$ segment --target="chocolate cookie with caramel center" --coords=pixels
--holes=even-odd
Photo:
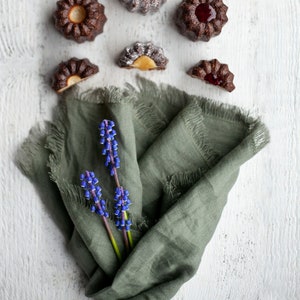
[[[61,93],[72,86],[88,78],[97,73],[98,73],[99,69],[96,65],[92,64],[88,59],[82,59],[72,58],[65,62],[61,62],[58,66],[52,78],[52,87],[57,93]]]
[[[124,49],[120,56],[118,61],[118,65],[123,68],[135,68],[143,71],[152,70],[164,70],[169,60],[165,57],[163,49],[154,45],[152,42],[142,43],[138,42],[133,45]]]

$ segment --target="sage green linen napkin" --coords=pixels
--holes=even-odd
[[[88,277],[86,295],[95,299],[169,299],[174,296],[183,283],[190,279],[198,269],[203,253],[214,232],[226,203],[228,194],[237,178],[240,166],[252,157],[269,142],[268,130],[259,119],[254,119],[237,107],[222,104],[200,97],[189,95],[171,86],[158,87],[152,82],[139,78],[139,90],[129,86],[123,90],[118,88],[98,89],[81,94],[76,89],[66,93],[55,110],[53,122],[43,130],[33,130],[18,153],[18,163],[24,174],[33,181],[59,225],[66,235],[72,253]],[[130,191],[132,203],[130,213],[133,223],[132,231],[135,247],[125,261],[119,265],[100,218],[88,210],[80,187],[79,176],[85,169],[94,170],[101,183],[104,198],[113,199],[114,183],[105,167],[98,139],[98,123],[104,118],[115,120],[121,166],[118,172],[121,184]],[[125,252],[120,234],[115,228],[113,221],[109,220],[121,251]],[[108,209],[112,211],[112,203]]]

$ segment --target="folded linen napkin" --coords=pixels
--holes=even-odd
[[[190,95],[170,86],[157,87],[155,83],[139,78],[139,91],[130,86],[123,90],[115,87],[94,90],[80,94],[76,89],[66,93],[55,110],[53,123],[48,123],[43,131],[33,129],[17,155],[19,167],[36,185],[42,197],[46,197],[50,210],[68,239],[70,248],[79,264],[88,276],[86,295],[95,299],[169,299],[174,296],[183,283],[190,279],[198,269],[203,253],[215,230],[230,191],[237,178],[240,166],[252,157],[268,143],[269,137],[266,127],[259,119],[254,119],[237,107],[219,103],[200,97]],[[113,199],[114,184],[105,167],[98,139],[98,124],[104,118],[114,120],[118,131],[119,153],[122,166],[118,171],[121,182],[131,193],[130,215],[133,222],[132,231],[135,247],[125,261],[119,265],[100,218],[88,210],[79,182],[79,174],[86,169],[94,170],[100,180],[107,199]],[[122,238],[110,219],[112,229],[123,254]]]

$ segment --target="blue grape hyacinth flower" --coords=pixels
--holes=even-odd
[[[116,132],[113,128],[116,124],[112,121],[104,119],[99,125],[100,137],[100,144],[103,145],[102,154],[102,155],[106,156],[105,165],[105,166],[109,168],[110,173],[111,177],[116,175],[116,169],[120,168],[120,160],[118,154],[118,143],[116,139],[115,140]]]
[[[116,225],[119,230],[123,230],[124,227],[128,233],[129,230],[130,231],[131,224],[131,220],[127,218],[127,213],[126,213],[129,209],[129,204],[130,206],[131,202],[129,198],[129,194],[128,190],[127,190],[122,187],[117,187],[115,191],[115,198],[114,196],[115,204],[114,208],[115,210],[115,215],[117,219],[116,221]]]
[[[106,201],[100,197],[102,197],[101,187],[99,186],[98,185],[99,181],[95,175],[94,172],[89,171],[85,171],[85,173],[81,174],[80,177],[81,182],[81,186],[84,190],[84,195],[86,199],[87,200],[91,202],[90,204],[90,208],[91,212],[94,212],[98,214],[107,218],[109,217],[109,214],[106,208]]]

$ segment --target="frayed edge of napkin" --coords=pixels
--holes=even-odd
[[[49,122],[44,122],[38,124],[31,129],[28,136],[16,152],[14,162],[21,172],[26,176],[31,179],[32,179],[34,171],[34,165],[33,167],[35,157],[37,157],[42,149],[44,148],[46,140],[46,136],[50,133],[51,123]]]
[[[159,85],[145,78],[138,76],[137,81],[138,89],[136,89],[131,85],[127,84],[127,88],[130,94],[136,94],[135,98],[141,93],[143,94],[143,98],[153,100],[153,105],[148,105],[147,100],[146,102],[138,101],[134,103],[138,118],[142,118],[148,129],[155,133],[159,133],[166,127],[170,120],[164,120],[162,115],[157,115],[153,113],[153,109],[156,103],[160,101],[166,101],[169,105],[178,107],[180,109],[188,104],[186,103],[195,102],[205,115],[216,117],[227,121],[243,123],[248,134],[255,131],[255,135],[253,137],[253,150],[255,154],[260,151],[264,146],[270,142],[270,135],[266,125],[262,122],[260,117],[256,116],[247,110],[234,105],[224,103],[209,99],[201,96],[189,95],[185,92],[167,84],[161,84]],[[181,101],[177,101],[179,97]]]

